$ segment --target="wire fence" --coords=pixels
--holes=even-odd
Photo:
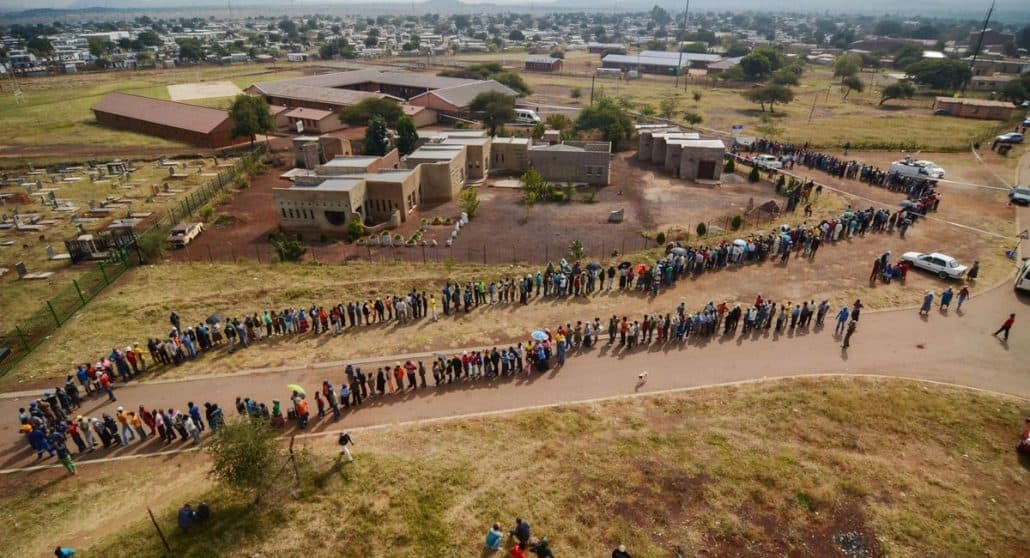
[[[111,251],[107,258],[98,262],[90,269],[60,289],[39,308],[8,331],[0,334],[0,377],[5,375],[26,356],[38,347],[54,332],[69,320],[90,301],[106,289],[134,265],[145,261],[145,239],[150,238],[159,244],[164,242],[170,228],[184,218],[192,216],[212,198],[232,184],[241,171],[258,160],[265,153],[262,145],[221,171],[207,183],[185,196],[178,205],[170,207],[161,215],[157,216],[146,230],[136,235],[135,255],[131,246]]]

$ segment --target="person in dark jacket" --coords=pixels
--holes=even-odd
[[[530,525],[520,517],[516,519],[516,524],[514,529],[509,533],[516,538],[523,547],[527,546],[531,535],[530,530]]]
[[[185,531],[192,527],[196,519],[196,513],[187,502],[178,512],[178,524],[181,529]]]
[[[630,554],[626,550],[625,545],[620,545],[612,551],[611,558],[632,558]]]

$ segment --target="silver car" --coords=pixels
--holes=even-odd
[[[914,267],[923,269],[932,272],[942,279],[959,279],[967,272],[968,267],[960,264],[953,258],[947,255],[939,253],[931,253],[905,252],[899,260],[907,262]]]

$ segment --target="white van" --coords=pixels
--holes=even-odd
[[[515,121],[519,123],[534,124],[540,123],[542,120],[536,112],[528,109],[517,108],[514,110],[515,114]]]
[[[942,179],[946,173],[943,168],[931,161],[925,160],[915,160],[908,157],[892,163],[889,169],[889,173],[896,173],[904,177],[925,179],[932,180]]]
[[[1030,291],[1030,258],[1023,261],[1016,276],[1014,284],[1014,289],[1017,290]]]

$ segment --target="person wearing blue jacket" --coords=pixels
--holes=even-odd
[[[485,543],[486,549],[493,551],[500,550],[503,540],[504,535],[499,524],[495,522],[486,536]]]
[[[49,453],[49,457],[53,457],[55,453],[48,440],[44,431],[38,428],[36,428],[29,432],[28,437],[30,444],[37,453],[37,460],[42,459],[44,450]]]

